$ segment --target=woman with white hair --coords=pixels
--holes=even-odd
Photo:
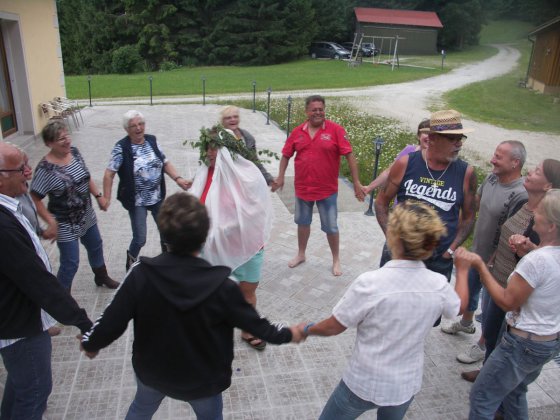
[[[153,135],[145,134],[145,118],[139,111],[131,110],[123,115],[123,127],[127,133],[125,137],[117,142],[112,151],[110,161],[104,175],[103,182],[103,193],[107,201],[106,208],[110,205],[114,176],[118,173],[120,179],[117,192],[117,198],[128,212],[131,221],[132,233],[132,239],[126,254],[126,271],[137,258],[146,241],[147,229],[146,219],[149,210],[155,221],[166,194],[164,173],[174,180],[181,189],[187,190],[192,183],[182,178],[172,164],[166,157],[159,143]],[[162,251],[166,250],[162,241]]]
[[[255,138],[246,130],[239,128],[240,119],[239,112],[239,108],[235,106],[229,105],[222,109],[220,113],[221,123],[224,128],[231,130],[236,139],[244,142],[246,147],[250,150],[256,153],[257,151]],[[272,185],[274,178],[264,167],[260,162],[255,162],[255,165],[259,168],[265,179],[268,186]]]
[[[484,262],[478,255],[461,248],[455,254],[455,262],[457,270],[457,279],[465,277],[470,265],[478,271],[483,284],[496,304],[506,311],[505,330],[500,343],[485,362],[471,390],[470,399],[471,406],[469,420],[494,419],[495,412],[502,402],[505,418],[528,419],[528,409],[526,396],[528,385],[536,380],[545,364],[554,358],[560,351],[560,282],[558,276],[560,269],[560,189],[550,189],[535,209],[533,230],[539,235],[540,245],[521,259],[510,276],[505,289],[498,283]]]

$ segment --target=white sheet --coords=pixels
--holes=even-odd
[[[214,265],[224,265],[229,267],[233,270],[246,262],[258,252],[269,238],[272,225],[273,213],[271,194],[260,170],[251,162],[240,156],[236,156],[235,161],[227,148],[219,148],[216,160],[212,183],[205,202],[211,221],[210,231],[201,256]],[[203,164],[199,168],[195,176],[190,192],[200,198],[206,182],[209,167]]]

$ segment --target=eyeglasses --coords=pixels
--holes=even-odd
[[[467,138],[467,136],[463,134],[438,134],[441,136],[445,138],[449,141],[456,143],[460,141],[465,141]]]
[[[19,172],[23,175],[25,175],[25,171],[27,170],[31,170],[31,167],[27,164],[24,163],[20,168],[16,169],[0,169],[0,172]]]

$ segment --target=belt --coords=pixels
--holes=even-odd
[[[507,327],[507,331],[519,337],[533,341],[545,342],[560,339],[560,331],[554,334],[548,335],[536,335],[536,334],[524,331],[508,325]]]

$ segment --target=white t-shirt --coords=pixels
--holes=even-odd
[[[357,278],[334,308],[333,314],[338,321],[347,328],[357,327],[357,332],[354,350],[343,376],[343,380],[350,390],[361,398],[381,406],[398,405],[407,401],[421,389],[424,355],[424,340],[431,330],[435,322],[442,314],[449,318],[457,316],[460,308],[460,299],[443,275],[428,270],[422,261],[392,260],[378,270],[364,273]]]
[[[514,272],[520,275],[534,290],[519,311],[511,311],[506,314],[507,323],[516,328],[539,335],[551,335],[560,331],[560,246],[546,246],[535,250],[523,257],[516,267]]]

